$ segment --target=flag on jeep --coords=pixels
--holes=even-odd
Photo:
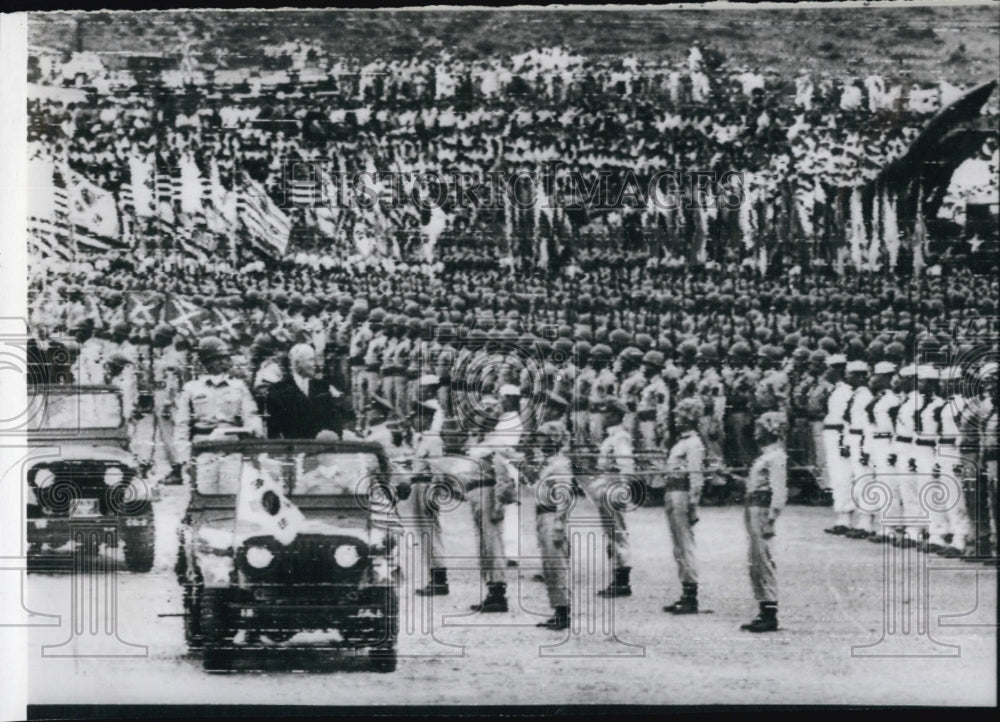
[[[243,462],[240,483],[237,495],[235,532],[238,538],[243,538],[265,534],[273,536],[281,544],[287,545],[293,542],[305,518],[303,514],[285,495],[281,484],[273,475],[272,471],[249,462]]]

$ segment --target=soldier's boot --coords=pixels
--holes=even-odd
[[[778,630],[777,609],[777,602],[761,602],[759,615],[749,623],[741,625],[741,630],[757,633],[774,631]]]
[[[606,588],[596,592],[599,597],[620,597],[631,596],[632,592],[630,585],[630,567],[620,567],[615,569],[614,579]]]
[[[550,618],[542,622],[536,624],[537,627],[555,630],[562,630],[570,628],[569,606],[557,606],[555,609],[555,614]]]
[[[678,601],[673,604],[663,607],[664,611],[673,614],[694,614],[698,613],[698,601],[697,597],[698,585],[694,583],[682,583],[682,595]]]
[[[423,596],[445,595],[449,594],[449,588],[447,578],[447,570],[444,568],[431,569],[431,579],[425,587],[416,590],[416,594]]]
[[[499,613],[508,611],[508,605],[506,597],[506,584],[502,582],[493,582],[488,584],[488,593],[485,599],[479,604],[471,605],[471,610],[484,613]]]
[[[162,483],[165,485],[179,485],[183,483],[182,464],[176,463],[171,466],[171,472],[164,478]]]

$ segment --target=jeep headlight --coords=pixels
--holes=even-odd
[[[337,547],[334,552],[334,559],[339,566],[343,568],[351,568],[359,561],[360,557],[356,546],[349,544],[345,544]]]
[[[274,558],[274,554],[268,549],[262,546],[252,546],[247,549],[245,557],[248,565],[256,569],[264,569],[270,565]]]
[[[104,480],[105,485],[111,487],[121,484],[124,479],[124,473],[120,467],[114,466],[116,467],[110,467],[105,471]]]
[[[42,490],[52,485],[55,481],[55,476],[51,470],[47,469],[41,469],[36,474],[34,478],[35,485],[37,489]]]

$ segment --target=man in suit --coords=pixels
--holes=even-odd
[[[317,378],[316,353],[309,344],[296,344],[289,352],[290,373],[281,381],[273,385],[269,390],[266,402],[268,417],[268,438],[313,439],[322,430],[327,429],[342,437],[345,427],[353,423],[353,415],[346,396],[331,384]]]

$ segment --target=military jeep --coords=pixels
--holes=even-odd
[[[127,570],[146,573],[153,565],[155,532],[152,502],[156,493],[141,472],[136,457],[130,452],[120,390],[110,386],[53,386],[29,386],[28,442],[34,449],[26,474],[28,569],[37,568],[42,560],[74,549],[74,527],[117,533],[118,542],[124,544],[124,559]]]
[[[383,673],[395,670],[398,626],[398,540],[401,529],[395,509],[396,491],[389,485],[389,463],[380,443],[243,439],[201,441],[192,445],[191,498],[179,531],[181,540],[176,571],[183,593],[185,638],[190,650],[200,649],[206,670],[241,669],[248,659],[265,663],[267,658],[316,659],[322,663],[349,657]]]

